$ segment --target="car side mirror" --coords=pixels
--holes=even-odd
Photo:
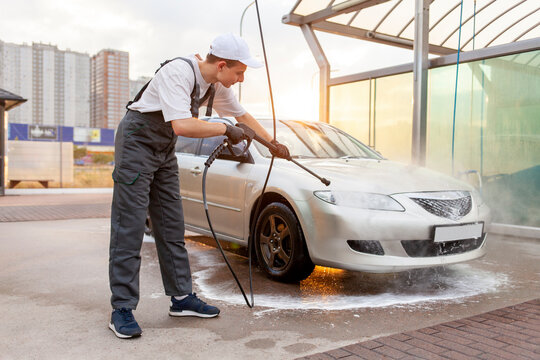
[[[233,161],[239,162],[242,163],[251,163],[253,162],[249,152],[239,156],[231,155],[231,154],[227,152],[228,153],[223,153],[218,156],[218,159]]]

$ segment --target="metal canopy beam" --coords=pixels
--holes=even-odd
[[[415,0],[415,24],[414,47],[413,84],[414,89],[413,94],[412,155],[413,162],[420,166],[424,166],[426,161],[427,121],[427,81],[428,77],[429,21],[429,12],[430,0]]]
[[[350,27],[345,25],[334,23],[324,21],[316,24],[311,25],[313,29],[338,35],[346,36],[358,39],[370,41],[393,46],[404,48],[412,50],[413,48],[413,41],[406,39],[391,36],[363,29]],[[457,52],[453,49],[435,45],[429,45],[429,52],[438,55],[448,55]]]
[[[327,123],[329,122],[329,91],[330,69],[330,64],[311,26],[306,24],[301,25],[301,29],[308,44],[319,67],[320,72],[319,91],[320,96],[319,99],[319,121]]]
[[[534,39],[524,40],[519,42],[500,45],[464,52],[460,54],[460,64],[486,59],[490,59],[505,56],[527,52],[540,50],[540,37]],[[378,69],[339,77],[331,78],[329,85],[332,86],[361,81],[410,72],[413,70],[413,62],[401,65]],[[429,69],[431,69],[456,64],[457,58],[457,54],[450,55],[429,59]]]
[[[291,17],[284,23],[298,25],[308,24],[312,24],[323,21],[331,17],[334,17],[342,14],[360,10],[366,8],[383,3],[390,0],[349,0],[336,5],[330,6],[324,9],[308,15],[304,16]]]
[[[373,27],[364,29],[351,25],[353,21],[363,9],[386,2],[390,0],[348,0],[335,5],[333,1],[318,11],[304,16],[294,13],[301,2],[306,0],[297,0],[292,10],[282,18],[283,23],[299,26],[303,24],[311,24],[315,30],[320,30],[334,33],[339,35],[350,36],[359,32],[372,32],[375,37],[351,36],[362,39],[395,46],[411,48],[402,44],[413,40],[401,37],[403,33],[407,30],[414,20],[414,15],[397,33],[383,34],[377,31],[382,23],[387,20],[388,16],[398,10],[404,10],[398,5],[403,4],[403,0],[397,0]],[[532,4],[534,0],[517,0],[509,3],[495,0],[486,0],[482,6],[464,20],[460,25],[464,26],[481,14],[483,26],[475,31],[477,36],[492,24],[496,22],[503,16],[525,4]],[[430,45],[430,54],[445,55],[458,50],[451,48],[446,44],[455,34],[461,26],[452,27],[447,29],[439,29],[439,25],[450,17],[461,3],[461,0],[451,0],[457,2],[436,19],[430,30],[440,32],[442,31],[444,40],[440,43]],[[524,14],[525,11],[530,11],[530,7],[523,7],[523,14],[518,14],[521,18],[509,26],[505,25],[506,29],[502,33],[504,34],[513,29],[524,18],[532,17],[535,13]],[[355,12],[346,25],[333,23],[333,18],[349,12]],[[534,29],[539,26],[538,22],[529,29],[515,38],[512,42],[517,41]],[[463,39],[462,49],[466,48],[474,36]],[[496,9],[492,9],[495,4],[501,5]],[[339,31],[335,30],[334,24],[339,27]],[[436,0],[429,0],[430,5]],[[486,9],[493,10],[490,14]],[[444,3],[440,0],[436,3]],[[383,41],[380,40],[386,37]]]

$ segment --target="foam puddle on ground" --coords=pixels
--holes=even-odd
[[[509,283],[508,275],[501,273],[496,273],[480,269],[468,264],[455,264],[444,268],[430,269],[393,274],[369,274],[317,267],[310,277],[295,287],[287,286],[285,291],[292,294],[279,293],[280,284],[269,286],[279,291],[269,291],[265,288],[264,293],[258,293],[255,284],[255,306],[279,310],[289,309],[318,310],[342,310],[353,309],[428,305],[437,302],[460,302],[466,298],[481,294],[492,293]],[[234,305],[245,305],[244,300],[233,279],[216,283],[214,276],[228,270],[224,264],[216,261],[216,257],[208,252],[196,252],[192,254],[205,269],[192,274],[194,282],[205,299],[219,300]],[[238,274],[242,279],[243,275],[247,278],[247,265],[244,274]],[[273,282],[267,279],[263,281]]]

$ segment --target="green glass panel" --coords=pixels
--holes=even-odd
[[[483,93],[481,83],[481,70],[477,63],[460,64],[457,90],[455,124],[454,119],[454,102],[456,79],[456,66],[451,66],[433,69],[429,72],[428,99],[427,144],[426,167],[450,174],[454,173],[458,177],[465,177],[464,172],[472,170],[480,171],[480,149]]]
[[[494,222],[540,227],[540,70],[537,65],[531,65],[540,53],[536,51],[522,54],[483,60],[459,65],[455,123],[453,119],[456,65],[430,70],[427,151],[427,166],[464,179],[475,180],[478,176],[464,175],[466,171],[475,171],[481,175],[484,198],[492,210]]]
[[[483,64],[485,83],[485,109],[483,125],[482,163],[483,175],[485,181],[484,192],[486,200],[492,209],[494,218],[497,222],[540,227],[540,69],[537,65],[533,66],[523,59],[540,56],[540,50],[529,53],[485,60]]]

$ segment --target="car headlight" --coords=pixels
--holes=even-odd
[[[314,195],[318,198],[333,205],[375,210],[398,211],[404,211],[405,209],[395,200],[389,196],[381,194],[360,192],[336,191],[323,190],[319,191],[315,191]]]

